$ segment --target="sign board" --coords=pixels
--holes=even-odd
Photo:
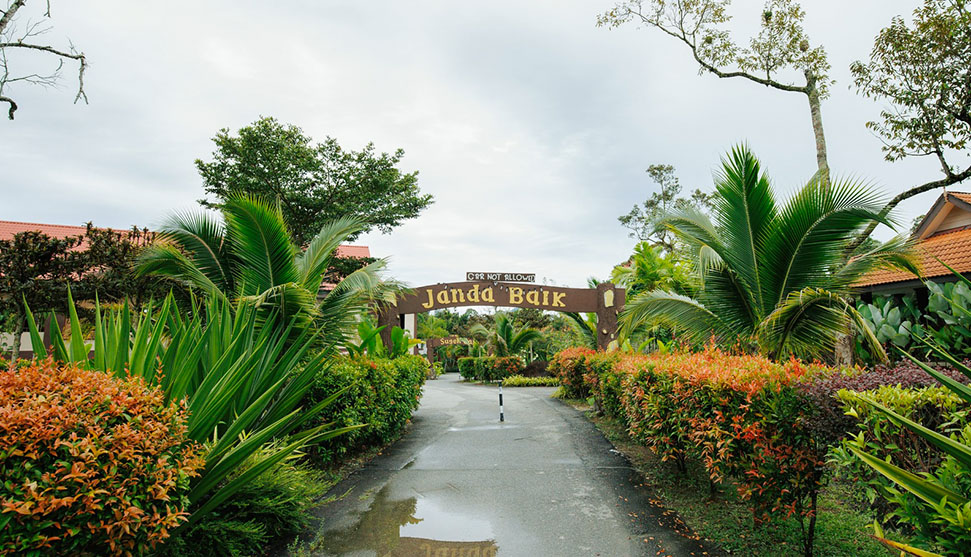
[[[536,273],[516,273],[494,272],[466,272],[466,281],[491,281],[522,282],[535,283]]]
[[[412,293],[400,297],[397,302],[396,311],[403,314],[426,312],[444,308],[460,306],[487,306],[524,307],[555,311],[596,312],[598,307],[598,297],[595,289],[579,289],[510,283],[496,283],[464,282],[432,285],[416,288]],[[618,299],[623,300],[623,295],[621,290]],[[613,289],[611,289],[611,300],[613,300]]]

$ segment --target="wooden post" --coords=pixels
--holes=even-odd
[[[399,315],[395,306],[387,305],[380,305],[377,318],[379,327],[384,326],[380,334],[381,339],[388,351],[392,350],[392,331],[394,327],[399,325]]]
[[[602,283],[597,286],[597,348],[606,351],[611,343],[617,340],[618,316],[624,305],[625,289],[616,288],[613,283]]]

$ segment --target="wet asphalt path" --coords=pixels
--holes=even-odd
[[[497,387],[461,383],[455,374],[426,383],[424,396],[408,433],[385,453],[335,487],[330,494],[344,496],[319,508],[317,528],[306,539],[317,537],[311,545],[314,555],[401,557],[485,557],[709,555],[699,543],[678,533],[678,524],[651,503],[651,492],[640,486],[638,476],[587,419],[567,405],[549,397],[554,388],[505,388],[505,423],[498,423]]]

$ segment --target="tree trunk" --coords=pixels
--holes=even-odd
[[[817,170],[822,185],[828,189],[830,179],[826,145],[821,113],[821,102],[820,95],[817,85],[817,79],[815,75],[807,71],[805,75],[807,81],[806,92],[810,108],[812,124],[816,146]]]
[[[15,317],[14,322],[14,330],[10,362],[12,366],[20,357],[21,339],[26,320],[24,315],[22,313],[18,313]]]

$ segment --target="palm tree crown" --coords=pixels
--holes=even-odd
[[[508,315],[501,313],[496,313],[494,321],[494,326],[490,329],[485,328],[482,324],[475,325],[471,331],[474,335],[486,337],[494,355],[502,357],[516,355],[525,350],[531,342],[542,339],[542,335],[539,331],[530,328],[516,329]]]
[[[723,343],[754,347],[777,358],[790,354],[806,357],[819,357],[831,353],[837,335],[854,322],[875,351],[884,353],[848,299],[855,281],[871,270],[888,267],[903,268],[916,272],[916,260],[908,241],[899,236],[869,251],[847,260],[844,250],[859,231],[872,221],[890,224],[881,213],[882,199],[870,187],[849,181],[833,181],[827,184],[815,177],[783,204],[777,203],[768,179],[755,156],[746,147],[737,147],[723,162],[723,169],[716,177],[716,190],[711,217],[693,209],[670,214],[663,223],[687,245],[698,275],[693,298],[663,290],[648,291],[631,300],[620,320],[627,331],[647,322],[671,325],[697,343],[713,337]]]
[[[286,322],[294,319],[306,325],[317,323],[326,341],[343,342],[343,334],[356,324],[356,315],[373,296],[382,296],[383,285],[378,275],[384,264],[381,260],[347,275],[322,301],[317,298],[326,272],[340,243],[362,229],[362,222],[349,218],[339,219],[324,226],[303,251],[295,247],[278,203],[257,197],[238,196],[228,199],[221,207],[222,220],[208,212],[188,212],[172,215],[160,231],[160,241],[145,250],[139,260],[138,274],[154,274],[174,279],[191,288],[219,298],[250,302],[261,308],[279,311]]]

